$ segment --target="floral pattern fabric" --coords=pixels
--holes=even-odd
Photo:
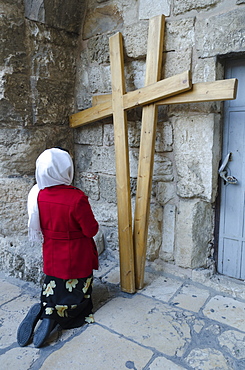
[[[50,318],[55,320],[63,329],[68,329],[82,326],[85,323],[90,323],[94,322],[92,311],[93,306],[91,297],[92,291],[93,276],[92,275],[86,278],[74,279],[66,280],[50,276],[46,276],[41,294],[41,300],[43,308],[42,318]]]

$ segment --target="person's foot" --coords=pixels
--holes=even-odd
[[[42,346],[48,338],[50,334],[57,324],[54,320],[48,318],[44,318],[39,326],[36,331],[34,335],[33,342],[35,347],[38,348]]]
[[[27,345],[33,333],[35,327],[41,315],[42,311],[42,307],[40,303],[37,303],[31,307],[27,314],[19,326],[17,333],[17,340],[18,344],[22,347]]]

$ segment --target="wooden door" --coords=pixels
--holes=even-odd
[[[225,275],[240,279],[245,279],[245,185],[245,59],[231,60],[226,64],[226,78],[238,78],[238,92],[236,100],[226,102],[225,106],[222,159],[224,160],[228,153],[231,153],[231,159],[226,167],[228,175],[233,175],[238,181],[236,185],[225,183],[222,179],[221,190],[220,219],[219,232],[218,261],[218,272]]]

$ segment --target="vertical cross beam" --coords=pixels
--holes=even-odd
[[[123,95],[125,94],[124,63],[122,37],[121,33],[117,33],[109,39],[111,71],[112,97],[112,106],[114,126],[114,135],[116,166],[117,197],[118,217],[119,249],[121,289],[129,293],[135,293],[135,288],[134,257],[133,250],[132,219],[130,184],[129,155],[128,146],[128,138],[127,119],[126,112],[123,105]]]
[[[137,289],[143,289],[147,240],[149,219],[151,190],[154,159],[155,144],[157,120],[157,107],[154,103],[143,107],[142,118],[138,173],[137,182],[136,200],[134,222],[133,238],[134,244],[135,268],[135,283]],[[147,50],[146,69],[145,86],[152,84],[160,80],[161,76],[163,45],[164,33],[165,17],[162,15],[150,19],[149,26],[148,43]]]

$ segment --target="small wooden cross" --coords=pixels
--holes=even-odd
[[[120,267],[121,290],[134,294],[135,289],[143,288],[149,217],[151,187],[154,158],[154,147],[156,134],[157,112],[157,106],[165,104],[176,104],[235,99],[237,87],[237,80],[235,79],[196,84],[192,85],[189,71],[163,80],[159,81],[161,72],[164,28],[165,17],[161,15],[150,19],[146,67],[145,87],[125,94],[124,70],[122,36],[118,33],[110,38],[110,54],[112,94],[94,97],[92,107],[70,116],[70,126],[75,128],[98,120],[113,115],[115,142],[118,218]],[[126,111],[137,106],[143,106],[142,123],[140,146],[134,225],[132,233],[132,219],[130,187],[127,122]]]

